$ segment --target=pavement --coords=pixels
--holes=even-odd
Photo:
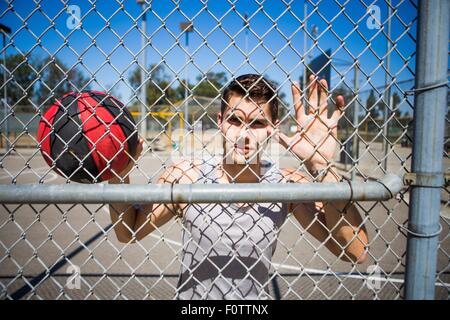
[[[178,220],[172,220],[137,244],[125,244],[119,243],[110,227],[109,211],[107,205],[28,205],[0,205],[0,298],[9,299],[173,299],[180,269],[181,226]],[[366,263],[356,266],[336,259],[331,253],[302,229],[291,215],[281,229],[268,287],[273,299],[402,299],[405,267],[406,237],[399,226],[406,226],[409,206],[409,195],[404,190],[394,199],[382,202],[361,202],[357,204],[366,225],[370,240],[370,253]],[[64,184],[65,180],[49,169],[37,149],[20,149],[5,156],[5,150],[0,150],[0,184],[24,184],[31,183]],[[448,299],[450,288],[449,263],[450,245],[448,211],[448,191],[443,190],[440,244],[438,256],[438,276],[436,282],[436,299]],[[170,156],[170,152],[157,152],[143,157],[131,177],[132,183],[155,183],[162,171],[162,166]],[[371,144],[366,147],[361,145],[357,179],[380,178],[384,173],[379,159],[382,154],[381,145]],[[388,157],[388,171],[401,175],[410,168],[411,149],[396,146]],[[279,158],[281,167],[299,165],[295,159],[282,153]],[[77,266],[81,274],[79,286],[74,287],[73,266]],[[347,165],[337,164],[341,174],[350,176]],[[376,263],[379,273],[367,278]],[[450,163],[445,158],[444,169],[448,170]]]

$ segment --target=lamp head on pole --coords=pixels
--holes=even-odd
[[[314,24],[313,26],[312,24],[312,27],[311,32],[314,38],[316,37],[319,31],[319,30],[318,26]]]
[[[244,20],[243,25],[244,27],[248,27],[249,25],[248,17],[248,13],[246,12],[244,15]]]
[[[186,38],[186,46],[190,45],[189,44],[189,33],[193,31],[193,23],[191,22],[183,22],[181,23],[180,24],[180,28],[182,32],[185,32]]]
[[[192,32],[193,30],[193,26],[192,22],[182,22],[181,24],[180,22],[180,27],[181,31],[188,32]]]
[[[11,33],[11,29],[8,27],[2,24],[0,24],[0,31],[6,34],[10,34]]]

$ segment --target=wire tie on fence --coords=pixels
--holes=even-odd
[[[344,212],[342,213],[346,213],[353,200],[354,192],[353,193],[352,181],[348,178],[342,175],[342,179],[346,181],[349,185],[350,191],[350,198],[348,202],[345,205],[342,211]]]
[[[444,186],[446,181],[448,181],[448,174],[445,174],[445,180],[443,172],[431,172],[427,173],[415,172],[404,173],[403,180],[404,184],[410,186],[423,187],[436,188],[440,188]]]
[[[174,193],[173,189],[175,184],[180,180],[178,178],[178,181],[174,181],[170,183],[171,186],[170,191],[170,195],[172,207],[175,212],[174,213],[174,214],[177,218],[181,219],[183,215],[182,212],[181,208],[179,207],[179,203],[177,206],[174,202],[174,201],[173,197]]]
[[[447,86],[448,82],[449,81],[444,81],[446,82],[442,82],[435,84],[434,84],[427,86],[414,89],[405,91],[405,96],[410,95],[412,95],[416,93],[420,93],[438,88],[440,87]]]
[[[398,225],[399,228],[416,237],[423,238],[430,238],[438,236],[442,232],[443,228],[441,224],[439,224],[439,230],[436,232],[429,234],[417,233],[412,231],[404,226]]]

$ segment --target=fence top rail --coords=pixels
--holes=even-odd
[[[81,203],[220,203],[247,202],[253,203],[264,202],[290,202],[313,201],[329,201],[344,200],[367,201],[388,200],[394,197],[404,186],[401,178],[393,174],[387,174],[377,181],[360,182],[356,181],[347,181],[335,183],[309,183],[305,184],[285,183],[266,184],[256,183],[228,184],[163,184],[119,185],[97,184],[67,184],[51,185],[39,184],[17,185],[0,185],[0,203],[9,204],[18,203],[51,203],[58,204]]]

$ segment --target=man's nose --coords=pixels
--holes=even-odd
[[[245,124],[241,126],[238,137],[238,141],[242,142],[244,145],[244,143],[247,144],[249,143],[251,135],[249,128],[248,128]]]

